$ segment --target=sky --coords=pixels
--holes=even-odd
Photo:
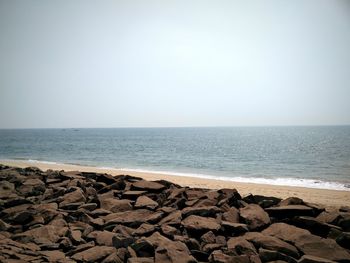
[[[75,0],[70,1],[24,0],[0,0],[0,128],[58,128],[81,127],[146,127],[227,126],[310,125],[335,125],[350,124],[350,1],[325,0],[265,1],[148,0],[103,1]]]

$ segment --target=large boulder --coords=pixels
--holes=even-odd
[[[305,254],[308,255],[315,256],[335,261],[350,261],[350,255],[348,251],[340,246],[332,239],[326,239],[312,234],[308,231],[300,228],[283,223],[277,223],[272,225],[261,233],[268,235],[279,238],[283,240],[292,244]]]
[[[73,203],[85,203],[86,201],[86,199],[83,192],[80,188],[75,188],[74,191],[67,193],[62,197],[62,200],[59,205],[61,207],[68,204]]]
[[[220,229],[220,224],[213,218],[209,218],[193,215],[191,215],[183,220],[181,223],[186,229],[196,231],[207,231],[211,230],[212,231],[216,231]]]
[[[116,252],[116,248],[107,246],[95,246],[85,250],[84,250],[73,255],[71,258],[79,262],[95,262],[100,261],[107,257],[109,255],[115,252]]]
[[[101,198],[100,200],[100,204],[101,208],[112,212],[113,213],[128,211],[133,209],[132,205],[130,200],[124,199],[120,200],[115,198]]]
[[[134,206],[136,208],[145,208],[152,209],[152,210],[158,207],[158,203],[150,198],[146,196],[141,196],[139,197],[138,197]]]
[[[290,244],[278,238],[272,236],[268,236],[260,233],[258,232],[248,232],[242,237],[249,241],[253,243],[255,247],[257,247],[280,252],[287,255],[295,258],[299,258],[300,256],[298,251],[297,248]]]
[[[132,184],[131,189],[134,190],[143,190],[153,192],[151,191],[157,192],[162,190],[165,189],[165,186],[159,183],[150,181],[142,180],[141,180]]]
[[[15,234],[12,238],[16,240],[18,240],[22,242],[34,242],[37,244],[56,243],[61,237],[65,236],[69,228],[65,227],[58,227],[50,225],[46,225],[40,227],[34,228],[26,231],[22,233]]]
[[[255,230],[270,224],[270,220],[269,215],[258,205],[254,204],[250,204],[245,207],[240,209],[240,215],[250,230]]]
[[[122,212],[114,213],[108,215],[102,218],[105,220],[105,226],[120,224],[128,225],[137,227],[138,226],[147,221],[148,217],[150,217],[153,213],[152,211],[145,209],[140,209],[136,210]]]
[[[288,218],[292,218],[296,216],[313,216],[317,215],[314,213],[316,213],[314,209],[308,206],[302,205],[285,205],[287,206],[282,206],[272,207],[266,208],[265,211],[272,217],[274,217],[280,219]]]

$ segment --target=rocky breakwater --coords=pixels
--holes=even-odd
[[[0,165],[0,262],[126,262],[131,263],[166,262],[222,262],[255,263],[264,262],[315,263],[350,262],[350,209],[346,207],[328,212],[323,207],[307,203],[297,198],[289,198],[283,201],[277,198],[253,195],[243,197],[234,189],[207,190],[184,187],[165,181],[152,182],[126,175],[115,176],[85,172],[43,171],[31,167],[23,169]]]

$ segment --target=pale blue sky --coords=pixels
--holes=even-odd
[[[297,1],[163,1],[129,1],[67,1],[0,0],[0,128],[73,127],[135,127],[174,126],[213,126],[350,124],[350,1],[301,0]]]

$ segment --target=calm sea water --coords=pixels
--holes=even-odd
[[[44,129],[0,130],[0,159],[12,159],[29,160],[33,162],[52,162],[129,169],[162,172],[166,171],[171,174],[196,176],[236,181],[265,183],[283,185],[305,186],[309,187],[350,190],[350,126],[326,126],[322,127],[238,127],[216,128],[131,128],[109,129]]]

